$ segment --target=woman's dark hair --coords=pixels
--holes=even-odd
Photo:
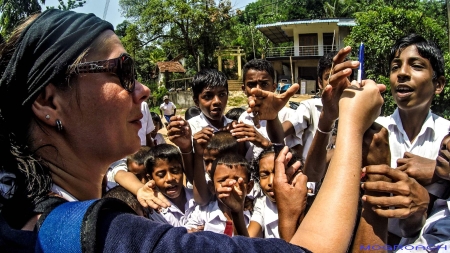
[[[421,36],[413,33],[405,36],[397,40],[390,52],[388,65],[390,66],[395,57],[398,57],[403,50],[408,47],[412,45],[416,46],[417,49],[420,56],[429,60],[434,72],[433,80],[445,75],[444,60],[441,49],[439,47],[434,41],[428,40]]]
[[[219,71],[215,69],[203,69],[194,76],[192,82],[193,99],[198,99],[199,94],[206,88],[211,87],[211,88],[216,87],[225,87],[228,93],[228,83],[226,75],[222,72]]]
[[[242,156],[238,154],[234,153],[227,153],[220,156],[213,162],[212,167],[210,172],[212,181],[214,179],[214,175],[217,167],[219,165],[225,165],[231,169],[231,168],[239,166],[244,167],[248,182],[249,181],[251,180],[251,169],[249,164],[246,159]]]
[[[225,115],[228,119],[235,120],[237,121],[242,113],[246,110],[245,109],[241,107],[237,107],[230,109]]]
[[[201,114],[201,111],[199,107],[195,106],[192,106],[188,108],[185,113],[185,120],[188,120],[192,118]]]
[[[181,165],[184,171],[182,156],[179,150],[176,146],[169,144],[164,143],[156,146],[152,147],[148,153],[147,160],[146,158],[145,164],[146,172],[151,175],[153,171],[158,159],[168,161],[166,162],[178,161]]]

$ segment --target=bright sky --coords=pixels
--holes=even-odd
[[[86,4],[81,8],[74,9],[75,12],[93,13],[98,17],[103,18],[106,2],[106,0],[86,0]],[[121,16],[120,11],[119,4],[119,0],[110,0],[105,19],[106,20],[113,24],[114,27],[123,22],[124,18]],[[255,0],[231,0],[233,9],[244,9],[247,4],[257,1]],[[58,6],[58,0],[46,0],[46,6]]]

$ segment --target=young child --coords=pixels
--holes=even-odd
[[[263,196],[257,198],[256,201],[250,223],[248,227],[249,237],[280,238],[278,223],[279,223],[278,216],[278,210],[275,202],[275,194],[273,188],[273,183],[275,163],[275,151],[273,146],[272,146],[262,152],[254,163],[253,169],[256,170],[256,174],[259,179],[259,184],[264,194]],[[299,157],[294,156],[286,166],[289,167],[293,165],[296,161],[300,161]],[[304,210],[306,206],[306,192],[305,190],[304,202],[304,206],[300,207]],[[299,222],[297,221],[289,221],[292,222]]]
[[[204,226],[204,231],[211,231],[217,233],[226,234],[230,236],[237,234],[249,236],[246,227],[250,218],[250,214],[244,211],[244,203],[246,194],[250,191],[253,185],[251,178],[251,173],[249,165],[245,158],[237,154],[233,153],[218,157],[213,163],[210,173],[212,180],[208,184],[211,190],[215,192],[216,200],[212,201],[206,206],[197,206],[190,216],[186,225],[187,229],[195,228],[199,226]],[[232,188],[231,192],[224,193],[228,187]]]
[[[137,178],[144,184],[148,181],[146,175],[147,174],[145,168],[145,162],[148,157],[151,148],[146,146],[142,146],[137,152],[131,155],[127,156],[127,158],[126,162],[128,171],[136,175]]]
[[[238,120],[240,116],[245,110],[243,107],[236,107],[229,110],[228,111],[225,115],[228,118],[232,120],[238,121]]]
[[[225,108],[227,104],[228,96],[228,85],[227,78],[224,73],[213,69],[203,69],[194,76],[192,82],[193,99],[196,106],[200,108],[201,112],[200,115],[194,117],[188,120],[193,136],[204,128],[207,127],[213,128],[214,132],[233,122],[224,116]]]
[[[152,148],[149,153],[148,158],[145,163],[145,166],[149,180],[154,180],[157,189],[170,201],[171,205],[167,208],[162,208],[160,212],[168,222],[170,224],[174,226],[182,226],[186,224],[186,220],[189,215],[194,209],[196,205],[193,198],[192,190],[185,188],[183,184],[184,179],[182,157],[179,150],[176,146],[169,144],[161,144]]]
[[[196,116],[200,115],[201,111],[197,106],[192,106],[188,108],[185,112],[185,120],[188,120]]]
[[[162,127],[163,125],[161,119],[157,113],[151,112],[151,115],[155,129],[150,133],[154,146],[164,143],[166,143],[161,133],[158,133],[158,132]]]

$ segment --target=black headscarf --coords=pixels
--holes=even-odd
[[[0,82],[0,107],[1,113],[6,122],[13,120],[16,117],[22,117],[16,114],[28,109],[41,90],[50,83],[57,85],[64,81],[67,69],[86,48],[105,30],[113,30],[113,26],[109,23],[97,17],[93,14],[85,14],[68,11],[64,11],[54,9],[45,11],[41,14],[29,25],[23,31],[16,48],[11,59],[3,72]]]

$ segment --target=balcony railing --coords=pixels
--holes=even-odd
[[[269,48],[267,51],[266,57],[277,57],[300,56],[322,56],[327,53],[334,50],[338,50],[336,46],[328,45],[316,45],[314,46],[300,46],[296,47],[292,46],[293,47],[283,47]],[[296,49],[298,49],[298,53],[297,54]]]

